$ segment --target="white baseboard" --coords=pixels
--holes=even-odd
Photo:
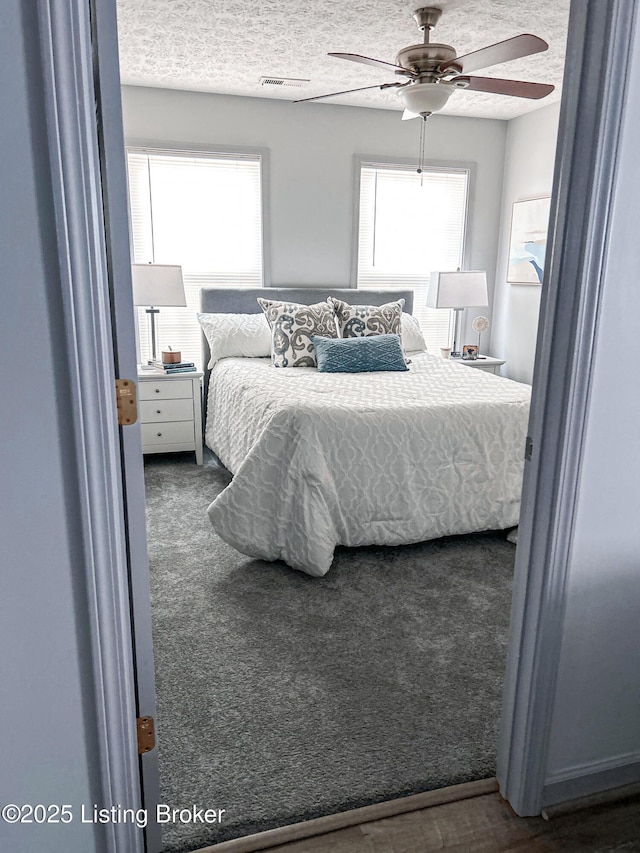
[[[640,782],[640,750],[603,760],[579,765],[549,774],[546,778],[543,793],[543,806],[550,806],[615,788]]]

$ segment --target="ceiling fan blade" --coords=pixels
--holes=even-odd
[[[387,70],[392,69],[397,72],[413,77],[416,73],[411,70],[395,64],[380,60],[356,54],[348,53],[332,52],[327,55],[334,57],[339,58],[377,67],[383,68]]]
[[[554,85],[497,78],[467,76],[455,78],[456,82],[463,81],[468,81],[468,85],[464,89],[500,95],[507,95],[524,98],[537,99],[545,97],[554,91]]]
[[[414,119],[419,117],[419,114],[415,113],[412,112],[407,109],[405,109],[402,116],[402,120],[404,121]]]
[[[529,34],[522,34],[462,56],[441,65],[438,70],[443,71],[454,67],[459,68],[463,74],[512,60],[528,56],[548,49],[548,43],[539,37]]]
[[[399,83],[388,83],[384,84],[377,84],[372,86],[368,86],[337,92],[301,99],[294,100],[292,103],[299,103],[317,100],[366,90],[375,89],[383,89],[399,87],[403,85]]]

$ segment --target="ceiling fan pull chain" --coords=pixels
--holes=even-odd
[[[423,173],[425,157],[425,145],[426,139],[425,128],[428,115],[421,116],[422,120],[420,127],[420,144],[419,162],[417,170],[417,173],[421,175],[421,187],[423,184]]]

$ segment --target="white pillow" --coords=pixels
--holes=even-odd
[[[427,346],[417,318],[410,314],[403,312],[401,316],[401,338],[403,347],[405,352],[422,351],[427,351]]]
[[[211,355],[208,365],[209,370],[221,359],[231,357],[268,357],[271,353],[271,331],[268,323],[263,313],[255,314],[236,314],[198,313],[197,318],[208,341]]]

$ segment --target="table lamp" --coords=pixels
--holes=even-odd
[[[151,343],[152,357],[149,363],[157,360],[156,340],[155,315],[160,313],[158,307],[172,306],[177,307],[185,307],[186,303],[181,266],[173,265],[149,264],[132,264],[133,301],[135,306],[147,306],[146,311],[150,319]]]
[[[461,315],[466,307],[488,307],[488,291],[485,271],[458,271],[452,272],[431,272],[426,306],[434,308],[446,308],[455,310],[454,337],[453,348],[451,354],[451,358],[459,358],[461,354],[458,348],[459,344]]]

